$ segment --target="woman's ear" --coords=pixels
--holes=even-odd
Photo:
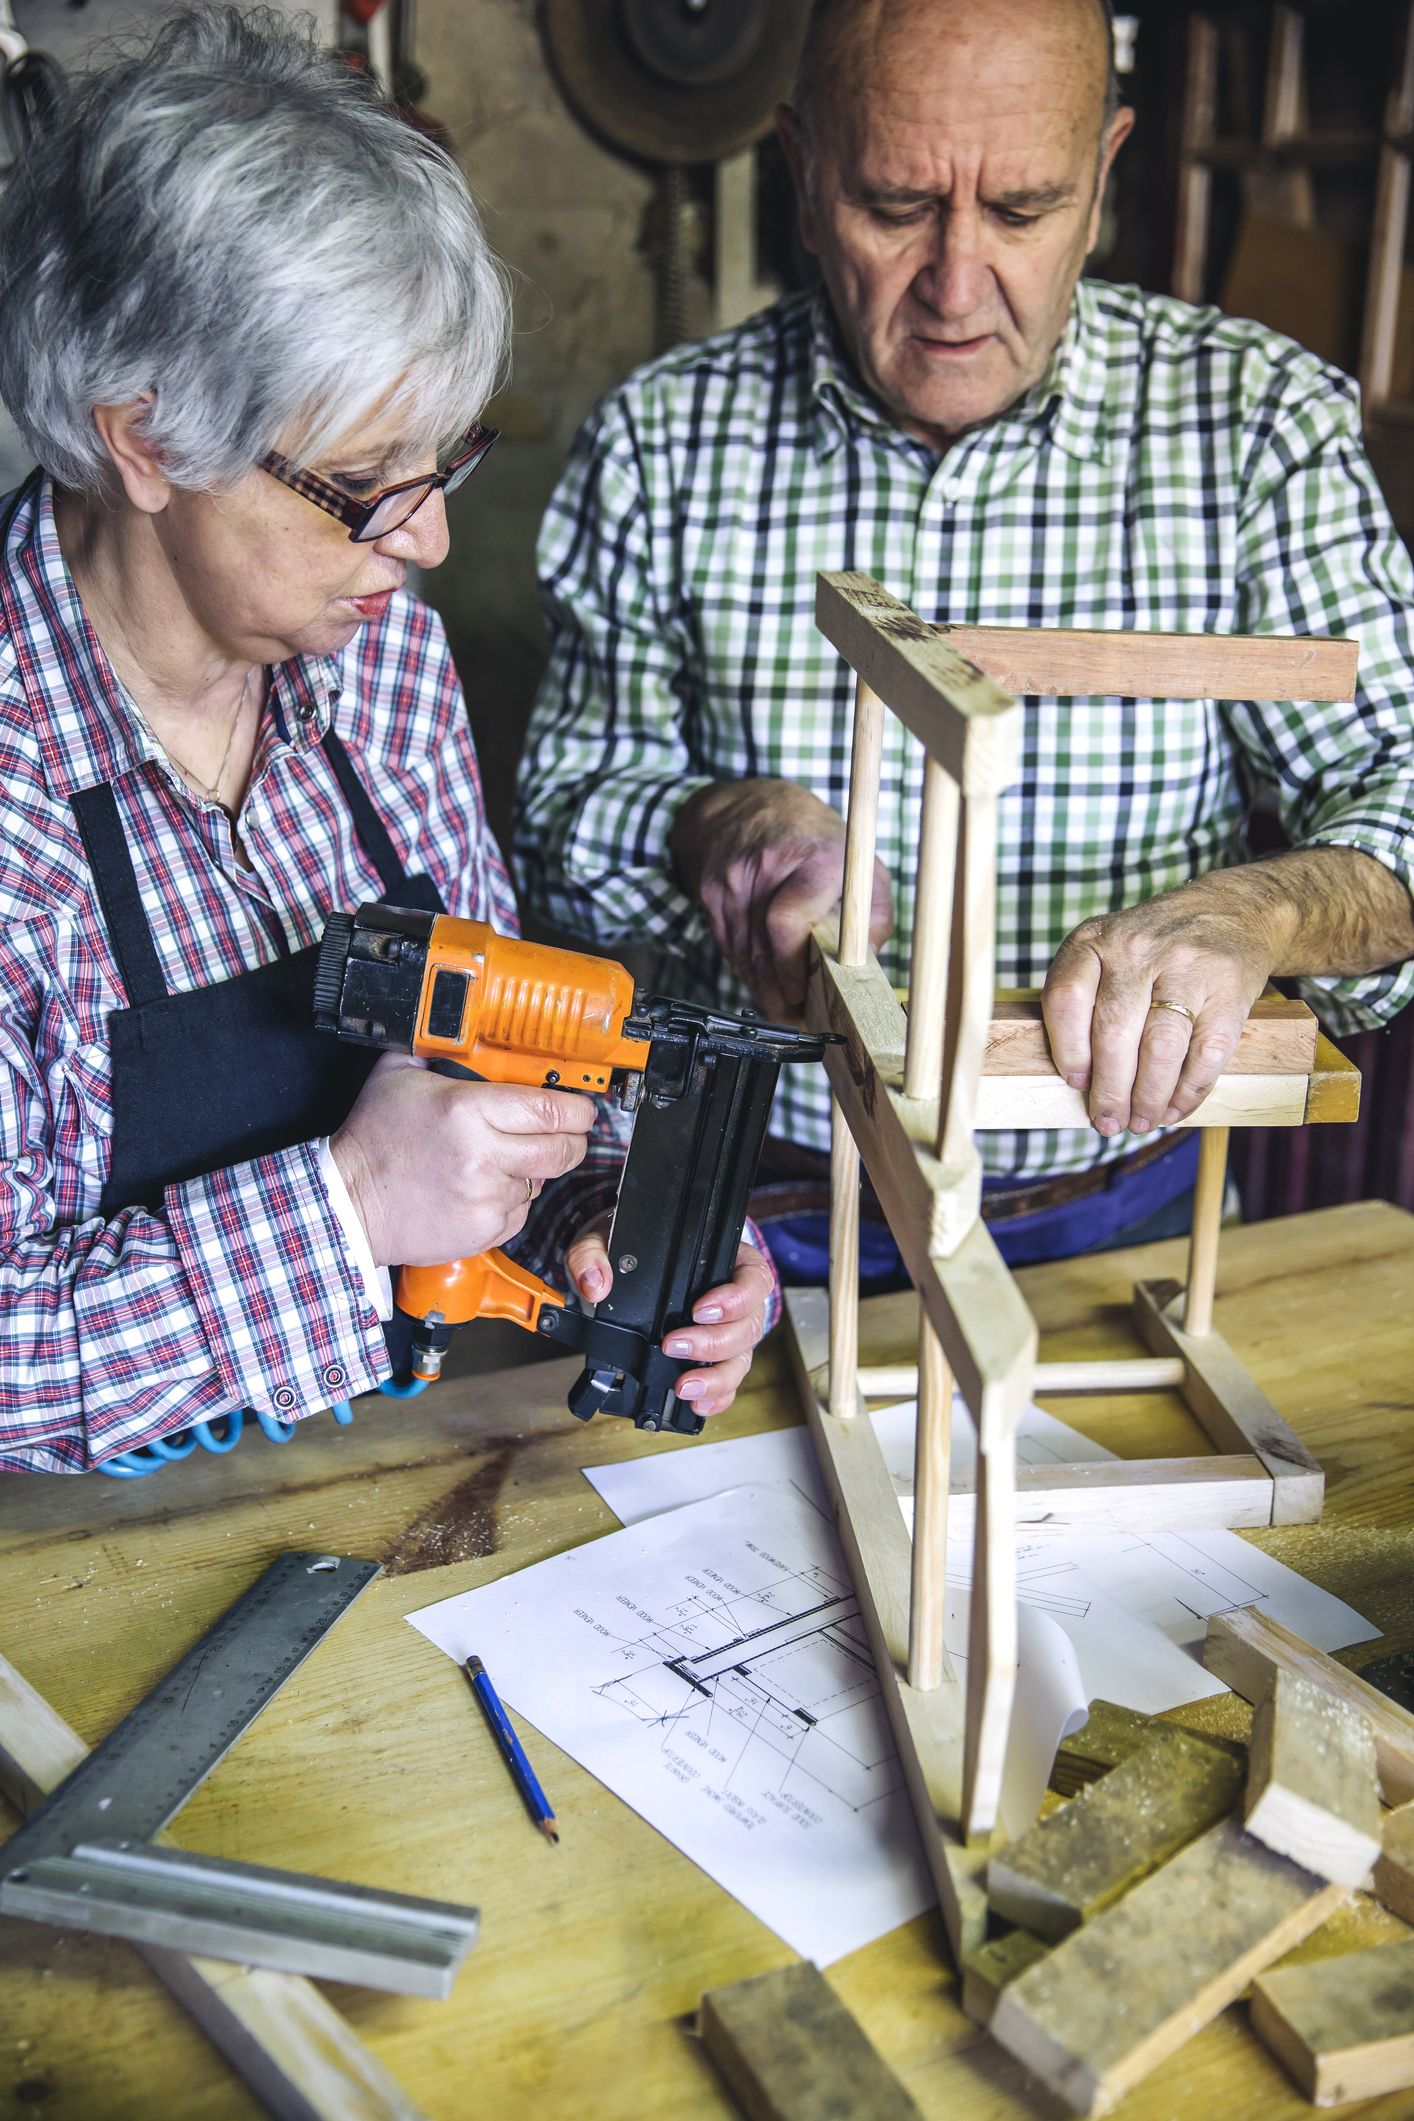
[[[110,457],[129,501],[144,513],[156,514],[166,508],[172,489],[146,431],[146,422],[154,401],[150,392],[127,404],[94,406],[92,416],[100,437]]]

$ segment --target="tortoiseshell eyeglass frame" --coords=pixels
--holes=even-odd
[[[456,447],[445,470],[397,482],[365,500],[356,499],[339,486],[317,474],[298,467],[273,450],[260,459],[258,467],[348,527],[351,542],[373,542],[406,524],[434,489],[450,493],[466,480],[499,437],[499,430],[474,424]],[[407,498],[406,510],[375,526],[375,518],[399,496]]]

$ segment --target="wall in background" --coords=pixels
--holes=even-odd
[[[654,280],[649,249],[655,193],[654,177],[593,141],[571,114],[546,68],[532,0],[418,0],[416,55],[428,78],[427,111],[446,126],[481,207],[492,243],[517,274],[513,379],[492,413],[503,439],[451,505],[451,558],[423,584],[426,597],[443,613],[466,691],[495,824],[504,830],[516,758],[544,655],[534,568],[534,543],[540,517],[577,427],[599,397],[654,350]]]

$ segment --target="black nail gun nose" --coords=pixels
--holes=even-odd
[[[397,1307],[412,1323],[410,1369],[415,1377],[436,1377],[455,1326],[481,1316],[508,1318],[584,1355],[584,1369],[569,1393],[569,1409],[583,1420],[598,1412],[627,1416],[640,1428],[697,1434],[704,1423],[672,1389],[691,1361],[663,1354],[662,1339],[692,1321],[692,1307],[707,1290],[730,1281],[781,1065],[821,1060],[832,1035],[808,1034],[662,997],[636,995],[628,970],[615,962],[499,935],[488,924],[373,904],[329,919],[316,976],[317,1025],[362,1044],[406,1051],[488,1080],[615,1095],[635,1120],[608,1241],[614,1286],[591,1315],[566,1307],[565,1296],[497,1250],[439,1267],[403,1267],[397,1278]]]

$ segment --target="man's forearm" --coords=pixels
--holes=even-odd
[[[1186,902],[1253,921],[1263,936],[1272,976],[1362,976],[1414,957],[1414,900],[1400,878],[1375,858],[1354,847],[1332,846],[1294,850],[1232,869],[1213,872],[1169,896],[1175,912]]]

